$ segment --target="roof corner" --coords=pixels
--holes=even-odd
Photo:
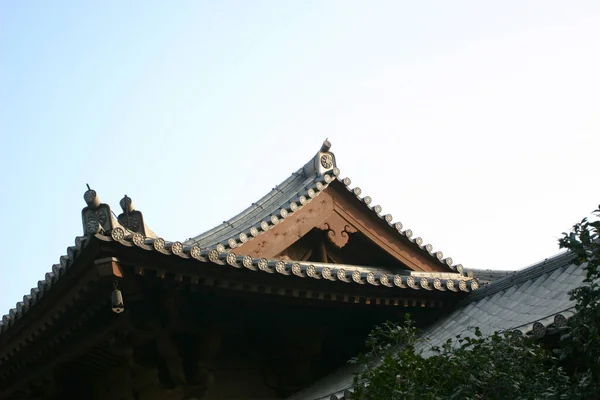
[[[304,167],[304,171],[305,175],[309,176],[315,174],[319,176],[322,176],[328,172],[333,171],[334,175],[338,176],[339,172],[336,163],[335,155],[331,151],[331,143],[327,138],[323,143],[320,149],[315,156]]]
[[[93,235],[98,233],[102,233],[106,234],[110,233],[113,229],[119,225],[112,213],[109,205],[101,202],[96,191],[92,189],[87,185],[88,190],[84,194],[84,199],[87,205],[86,207],[82,209],[82,219],[84,235]]]
[[[117,217],[119,224],[120,224],[127,229],[132,232],[141,234],[145,237],[150,237],[157,238],[156,234],[145,224],[142,212],[135,209],[132,199],[126,195],[119,201],[123,212]]]
[[[117,217],[109,205],[101,202],[96,191],[92,189],[87,185],[88,189],[84,194],[84,199],[87,206],[82,209],[82,219],[84,235],[94,235],[99,233],[105,235],[111,235],[112,232],[122,230],[121,232],[138,233],[146,237],[157,238],[156,234],[145,224],[142,213],[134,208],[132,200],[126,194],[120,202],[123,212]]]

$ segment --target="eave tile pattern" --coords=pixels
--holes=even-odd
[[[15,307],[10,310],[8,314],[4,315],[0,323],[0,335],[12,326],[32,307],[43,298],[45,294],[73,264],[74,261],[89,242],[89,237],[85,236],[80,236],[75,239],[75,245],[67,248],[66,254],[60,257],[59,263],[53,265],[51,271],[47,272],[43,280],[38,281],[37,286],[32,288],[29,294],[25,295],[22,300],[17,303]]]
[[[239,255],[227,250],[225,246],[213,248],[201,248],[198,244],[191,245],[178,242],[172,242],[159,238],[149,238],[137,233],[132,233],[120,227],[113,229],[110,236],[95,234],[98,239],[106,241],[116,241],[127,247],[138,247],[143,250],[156,252],[166,255],[187,259],[194,259],[200,262],[209,262],[228,267],[281,275],[319,280],[336,281],[347,283],[413,290],[427,290],[461,292],[470,292],[478,289],[479,285],[477,280],[465,277],[457,273],[454,278],[448,278],[449,274],[433,273],[421,273],[417,276],[372,272],[356,269],[337,268],[335,264],[329,266],[319,265],[303,262],[274,260],[263,258],[253,258],[247,255]]]
[[[357,269],[339,268],[334,266],[314,265],[310,263],[275,260],[238,255],[220,246],[214,248],[204,249],[197,245],[186,245],[180,242],[167,241],[162,238],[153,238],[132,232],[120,226],[111,229],[110,235],[99,233],[92,235],[101,241],[113,241],[127,247],[135,247],[148,251],[185,259],[194,259],[203,263],[211,263],[239,269],[246,269],[252,271],[318,280],[337,281],[350,284],[367,285],[416,291],[420,290],[431,291],[470,292],[479,289],[478,281],[458,274],[451,278],[448,273],[421,273],[417,276],[372,272]],[[0,323],[0,335],[8,329],[43,297],[73,263],[81,251],[89,243],[91,235],[76,238],[74,246],[68,247],[67,254],[61,257],[58,264],[53,265],[52,270],[46,274],[44,280],[39,281],[37,287],[32,288],[30,293],[3,317]]]

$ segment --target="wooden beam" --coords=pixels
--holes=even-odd
[[[307,261],[311,256],[313,252],[313,248],[309,248],[304,254],[299,261]]]
[[[299,210],[260,236],[243,244],[235,249],[234,251],[239,254],[249,255],[256,258],[271,258],[289,247],[315,227],[319,225],[333,212],[334,206],[333,199],[324,192]]]
[[[116,315],[111,319],[111,323],[101,330],[97,331],[95,326],[89,327],[81,331],[76,332],[76,338],[71,338],[65,343],[58,348],[53,349],[50,354],[45,354],[42,358],[34,360],[33,364],[23,371],[17,377],[13,376],[10,377],[10,386],[0,390],[0,398],[8,398],[11,394],[20,389],[29,382],[34,379],[40,378],[49,373],[59,365],[80,356],[83,351],[104,340],[122,324],[125,320]],[[76,321],[71,321],[70,326],[62,330],[69,330]],[[93,312],[93,307],[91,307],[87,309]],[[56,336],[60,336],[59,332]],[[84,315],[79,318],[84,318]]]
[[[319,261],[323,263],[327,263],[328,262],[327,253],[326,243],[323,241],[322,241],[317,244],[319,251]]]
[[[100,259],[94,262],[99,277],[108,277],[123,278],[124,275],[120,265],[117,258],[113,257],[106,258]]]
[[[445,267],[431,257],[422,253],[422,250],[411,244],[402,243],[401,238],[393,238],[390,234],[385,232],[379,227],[369,227],[363,220],[348,212],[343,207],[336,207],[336,212],[359,230],[365,236],[374,243],[403,264],[414,271],[439,272],[451,272]]]

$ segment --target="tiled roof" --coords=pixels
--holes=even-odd
[[[38,285],[0,320],[0,334],[8,329],[49,290],[71,264],[92,236],[105,241],[114,241],[128,247],[135,247],[167,255],[275,274],[303,277],[410,290],[428,290],[458,292],[468,292],[478,289],[479,285],[472,272],[464,270],[461,264],[454,265],[451,258],[445,258],[440,251],[434,252],[430,244],[423,245],[422,237],[413,238],[411,229],[403,229],[401,222],[394,222],[391,214],[382,214],[382,208],[378,205],[372,206],[370,196],[361,197],[363,191],[358,187],[351,188],[351,178],[339,178],[340,171],[336,166],[335,155],[330,152],[331,143],[325,141],[319,152],[309,162],[265,196],[238,215],[209,231],[183,242],[170,242],[159,237],[148,228],[141,213],[134,209],[131,198],[125,196],[120,203],[124,213],[115,218],[109,206],[101,203],[95,191],[90,189],[83,195],[87,205],[82,211],[85,236],[76,238],[76,245],[69,247],[67,252]],[[342,184],[362,202],[368,209],[410,241],[417,248],[455,272],[441,273],[391,273],[375,268],[330,264],[260,259],[234,254],[234,248],[260,235],[310,202],[334,182]]]
[[[512,273],[471,294],[462,306],[424,331],[422,335],[421,348],[425,349],[442,343],[458,334],[470,335],[469,327],[478,326],[484,335],[491,334],[495,331],[517,331],[530,336],[542,336],[548,331],[565,327],[568,319],[573,313],[574,301],[570,299],[570,291],[581,285],[585,276],[584,266],[578,266],[572,263],[572,254],[563,253],[532,266]],[[356,365],[346,365],[310,387],[290,397],[289,400],[318,400],[345,399],[344,394],[352,388],[354,373],[358,370]]]
[[[67,254],[60,257],[59,263],[52,266],[51,271],[45,274],[45,279],[38,281],[37,286],[32,288],[29,294],[23,295],[23,300],[18,302],[14,308],[10,310],[8,314],[4,315],[0,323],[0,335],[7,330],[21,317],[42,298],[45,294],[73,264],[75,260],[81,252],[89,243],[89,237],[83,236],[75,238],[75,245],[67,248]]]
[[[501,270],[479,269],[471,269],[472,273],[476,276],[480,283],[486,285],[490,283],[498,280],[508,275],[514,274],[515,270]]]
[[[361,187],[351,187],[351,181],[350,177],[340,178],[340,170],[336,164],[334,155],[330,152],[331,144],[326,140],[320,151],[302,168],[295,172],[289,177],[252,205],[234,217],[212,229],[183,242],[184,245],[198,245],[202,248],[210,249],[214,248],[222,252],[232,250],[241,245],[266,232],[281,221],[300,209],[322,193],[331,184],[338,182],[342,184],[366,207],[398,232],[398,234],[409,240],[416,248],[446,267],[472,278],[474,273],[465,270],[461,264],[454,264],[453,258],[447,257],[440,251],[434,251],[432,244],[426,244],[421,237],[413,237],[412,229],[405,229],[402,223],[394,220],[391,214],[383,214],[381,205],[374,205],[371,196],[363,196]],[[329,157],[330,163],[322,163],[323,157]]]
[[[569,292],[582,284],[585,275],[584,266],[578,266],[572,263],[572,254],[564,253],[543,261],[535,265],[506,276],[474,293],[469,297],[466,304],[427,330],[424,335],[427,340],[427,344],[436,345],[457,334],[467,334],[469,326],[478,326],[484,335],[496,331],[517,330],[524,334],[538,336],[542,336],[547,329],[566,324],[566,320],[573,314],[574,301],[570,299]]]
[[[186,259],[194,259],[200,262],[206,262],[254,271],[282,275],[342,282],[394,288],[418,290],[422,289],[427,290],[462,292],[469,292],[479,288],[477,280],[457,273],[430,272],[404,273],[391,274],[382,269],[345,265],[296,261],[271,260],[264,258],[253,258],[247,255],[238,255],[231,251],[220,251],[216,248],[204,249],[197,244],[193,245],[166,241],[161,238],[149,238],[137,233],[129,232],[121,227],[115,227],[111,232],[110,236],[95,234],[101,240],[118,242],[127,247],[136,247],[149,251]]]
[[[299,209],[315,197],[335,178],[334,171],[321,175],[314,173],[308,176],[301,168],[273,189],[269,193],[236,216],[201,234],[184,242],[186,244],[195,244],[205,248],[212,247],[221,244],[227,248],[235,248],[239,244],[243,243],[261,234],[293,212]]]
[[[320,263],[274,260],[238,255],[229,251],[221,252],[214,248],[209,250],[196,245],[185,245],[179,242],[172,242],[159,238],[150,238],[136,232],[132,232],[120,226],[114,226],[109,235],[101,233],[93,234],[94,238],[104,241],[117,242],[126,247],[135,247],[148,251],[185,259],[193,259],[202,263],[212,263],[246,270],[293,277],[310,278],[319,280],[338,281],[350,284],[362,284],[413,291],[424,290],[434,291],[467,292],[477,290],[479,286],[477,280],[455,273],[433,272],[403,272],[392,274],[380,269],[356,266]],[[60,263],[55,265],[29,294],[3,317],[0,323],[0,334],[7,330],[43,296],[73,263],[82,250],[90,240],[90,236],[76,237],[76,245],[68,248],[67,255],[60,258]]]

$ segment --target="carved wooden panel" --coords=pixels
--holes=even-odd
[[[327,232],[327,236],[330,242],[340,249],[347,244],[351,233],[356,233],[357,229],[345,219],[337,212],[332,212],[329,216],[318,228]]]
[[[267,232],[259,237],[246,243],[235,249],[236,253],[257,257],[273,258],[278,255],[287,256],[293,259],[292,252],[296,257],[298,252],[294,251],[287,254],[286,250],[314,228],[325,231],[330,242],[337,248],[342,249],[348,244],[352,234],[359,232],[371,242],[403,265],[412,270],[419,271],[449,271],[449,268],[439,262],[402,236],[363,204],[338,183],[334,182],[309,204],[276,225]],[[311,257],[310,253],[308,257],[297,259],[298,261]],[[314,247],[306,250],[312,252]]]

